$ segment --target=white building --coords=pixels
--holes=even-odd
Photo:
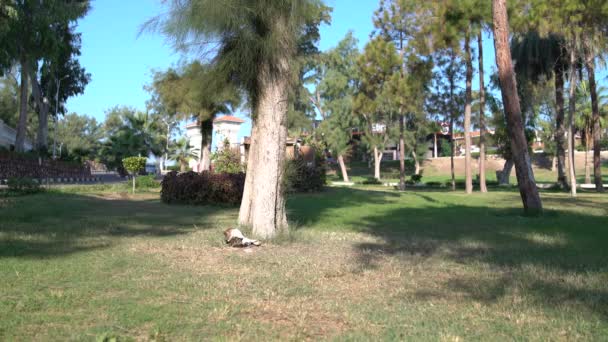
[[[10,150],[14,148],[16,137],[16,130],[11,127],[7,126],[0,118],[0,146],[4,147]],[[25,141],[25,150],[32,150],[33,146],[31,142],[26,138]]]
[[[213,130],[217,148],[220,149],[224,147],[224,142],[227,140],[232,148],[236,148],[240,146],[240,144],[238,141],[238,136],[241,124],[245,122],[245,121],[239,118],[230,115],[226,115],[215,119],[213,123]]]
[[[222,148],[226,139],[229,142],[230,146],[235,148],[240,147],[240,143],[238,141],[238,137],[241,124],[245,122],[245,121],[234,116],[228,115],[216,118],[213,122],[213,139],[217,148]],[[202,136],[199,122],[186,125],[186,133],[192,150],[197,157],[197,160],[193,159],[189,160],[189,166],[192,170],[197,172],[200,171],[200,162],[202,154]]]

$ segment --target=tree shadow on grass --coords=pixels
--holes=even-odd
[[[235,209],[214,207],[169,206],[154,200],[105,199],[101,197],[54,193],[46,193],[15,199],[11,204],[0,208],[0,258],[5,257],[38,258],[63,256],[79,252],[96,250],[111,247],[122,239],[143,236],[162,238],[187,234],[195,230],[212,228],[219,215],[230,215]]]
[[[453,274],[448,278],[437,276],[439,289],[420,289],[416,296],[420,300],[436,297],[463,296],[485,303],[494,303],[518,290],[539,306],[558,307],[567,303],[581,312],[592,312],[608,322],[608,287],[597,285],[598,279],[608,271],[608,213],[605,200],[596,201],[590,196],[574,200],[562,195],[548,195],[543,198],[547,211],[540,217],[525,217],[519,205],[519,197],[513,193],[505,197],[492,197],[492,204],[487,206],[463,202],[458,205],[458,195],[446,201],[430,192],[418,191],[399,194],[388,192],[372,192],[354,189],[332,189],[328,194],[302,197],[292,207],[292,216],[310,225],[317,224],[322,227],[325,221],[331,221],[333,215],[342,215],[342,224],[376,238],[370,242],[360,242],[355,245],[357,269],[379,269],[388,257],[400,259],[404,265],[422,264],[427,260],[440,260],[465,266],[466,272]]]
[[[581,310],[598,314],[603,320],[608,321],[608,287],[587,284],[595,282],[608,271],[608,217],[580,214],[564,211],[550,211],[541,217],[523,217],[518,209],[501,209],[482,207],[453,206],[448,209],[426,208],[401,208],[376,216],[371,216],[356,222],[366,227],[365,232],[381,239],[375,243],[361,243],[356,246],[361,255],[358,259],[361,268],[377,268],[387,255],[395,257],[406,263],[412,260],[436,257],[467,266],[489,267],[491,274],[499,275],[498,279],[488,276],[488,271],[476,273],[471,270],[468,275],[454,275],[440,286],[441,290],[435,292],[436,297],[449,296],[458,293],[475,300],[487,303],[495,303],[515,289],[533,300],[535,304],[556,307],[565,304],[575,306]],[[593,207],[598,203],[582,201],[577,205]],[[435,217],[437,221],[430,225],[424,218]],[[387,217],[402,217],[401,224]],[[421,298],[430,296],[428,292],[421,290]]]

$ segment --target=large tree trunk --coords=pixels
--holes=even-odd
[[[480,113],[479,117],[480,133],[480,139],[479,172],[480,191],[483,193],[487,192],[485,162],[486,155],[485,152],[485,88],[484,75],[483,56],[482,31],[480,30],[478,37],[478,59],[479,63],[480,101]]]
[[[382,151],[378,151],[377,145],[373,147],[374,161],[374,175],[375,179],[380,180],[381,178],[380,169],[381,171],[381,160],[383,156]]]
[[[557,165],[558,174],[557,183],[564,188],[568,187],[565,169],[566,162],[565,149],[564,147],[565,143],[564,139],[565,135],[564,118],[565,118],[564,105],[564,79],[563,68],[559,65],[557,63],[554,69],[555,81],[555,93],[556,115],[556,128],[554,138],[556,143]]]
[[[20,63],[21,65],[20,95],[19,114],[19,118],[16,135],[15,144],[15,151],[20,152],[25,152],[25,143],[27,123],[28,105],[28,81],[29,63],[26,57],[21,57]]]
[[[600,156],[601,148],[600,144],[601,140],[601,133],[600,116],[597,91],[597,87],[595,77],[595,61],[594,56],[590,47],[587,47],[586,52],[587,52],[586,61],[586,67],[588,74],[589,83],[592,107],[592,129],[593,151],[593,164],[594,182],[597,192],[604,192],[602,179],[601,166],[601,158]]]
[[[30,70],[29,74],[32,90],[32,94],[36,103],[38,114],[38,125],[36,143],[36,147],[39,152],[44,153],[48,150],[48,116],[50,107],[49,103],[44,101],[44,95],[41,90],[41,87],[38,81],[36,73],[34,70]]]
[[[405,120],[404,115],[400,115],[399,122],[400,129],[399,142],[399,159],[400,165],[399,188],[401,190],[405,190],[406,185],[405,184],[405,153],[404,132]]]
[[[510,139],[512,155],[515,166],[519,189],[525,211],[530,214],[542,212],[542,202],[534,180],[528,148],[524,130],[524,126],[517,89],[515,74],[513,68],[509,42],[509,25],[505,0],[493,0],[493,21],[495,52],[505,114],[508,134]]]
[[[465,190],[467,194],[471,194],[473,191],[472,176],[471,139],[471,115],[472,107],[471,109],[472,95],[472,85],[473,69],[471,52],[470,41],[470,37],[469,28],[465,33],[465,54],[466,70],[465,81],[466,85],[465,92],[464,128],[465,152]]]
[[[500,185],[509,185],[510,183],[510,176],[513,166],[513,160],[508,158],[505,162],[503,166],[503,170],[499,173],[499,177],[498,181]]]
[[[573,42],[569,49],[570,59],[570,66],[569,106],[567,134],[568,142],[567,142],[569,158],[568,159],[568,175],[570,186],[570,192],[572,197],[576,197],[577,193],[577,184],[575,172],[574,149],[574,117],[576,109],[576,94],[577,78],[576,61],[575,42]]]
[[[239,222],[251,225],[255,236],[266,238],[273,238],[280,230],[286,230],[288,226],[285,208],[285,200],[283,188],[283,181],[287,134],[287,113],[289,82],[289,67],[286,60],[281,60],[277,67],[281,70],[273,72],[268,64],[263,66],[258,77],[261,88],[261,93],[257,102],[255,113],[252,148],[257,150],[250,155],[250,162],[247,173],[246,188],[242,204],[241,212],[248,211],[239,218]]]
[[[258,145],[256,140],[259,134],[257,121],[255,115],[252,118],[252,131],[251,135],[246,168],[246,177],[243,196],[240,208],[238,220],[239,225],[244,226],[252,226],[252,216],[251,212],[254,198],[253,187],[253,173],[254,165],[257,161],[257,149]]]
[[[349,176],[348,178],[347,170],[345,164],[343,155],[338,155],[338,161],[341,169],[342,177],[344,182],[349,182]]]

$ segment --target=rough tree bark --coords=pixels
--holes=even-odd
[[[480,30],[478,37],[478,59],[479,63],[480,101],[480,112],[479,116],[480,134],[480,139],[479,172],[479,176],[480,190],[483,194],[487,192],[485,163],[486,154],[485,153],[485,88],[484,75],[483,56],[482,31]]]
[[[287,60],[283,59],[278,62],[275,70],[269,65],[263,65],[258,76],[261,90],[255,111],[255,117],[251,148],[255,150],[250,155],[244,195],[239,220],[241,224],[250,225],[254,235],[264,238],[272,238],[279,232],[288,228],[283,187],[284,162],[285,158],[285,146],[287,138],[287,114],[289,79],[289,68]]]
[[[575,44],[577,42],[572,42],[569,51],[571,69],[570,67],[569,103],[569,107],[567,132],[567,142],[569,159],[568,157],[568,176],[570,188],[570,193],[572,197],[576,197],[577,193],[577,184],[575,172],[574,151],[574,117],[576,109],[576,102],[577,68],[575,67],[577,58],[576,59]]]
[[[509,42],[509,27],[507,11],[505,0],[493,0],[493,26],[496,61],[499,77],[508,133],[510,140],[513,161],[515,165],[517,178],[524,209],[528,214],[540,213],[542,209],[542,202],[534,180],[528,148],[524,130],[524,126],[517,89],[515,74],[513,68]]]
[[[19,118],[16,135],[15,144],[15,152],[25,152],[25,138],[27,122],[28,106],[28,77],[29,63],[27,57],[22,56],[20,62],[21,66],[20,79],[20,95],[19,114]]]
[[[467,194],[473,193],[472,174],[471,141],[471,115],[472,107],[471,109],[472,95],[472,85],[473,69],[471,52],[470,41],[470,28],[465,33],[465,40],[464,44],[465,52],[466,72],[465,81],[466,86],[465,91],[464,129],[465,151],[465,190]]]
[[[404,132],[405,120],[404,115],[400,115],[399,120],[399,127],[400,131],[399,140],[399,159],[400,165],[399,188],[401,190],[405,190],[406,187],[405,182],[405,153]]]
[[[349,182],[349,178],[347,172],[347,170],[345,164],[343,155],[338,155],[338,161],[341,169],[343,181],[345,182]]]
[[[565,149],[564,147],[565,143],[564,139],[565,135],[564,118],[565,118],[564,105],[564,71],[562,66],[557,63],[554,69],[554,73],[556,114],[556,128],[554,138],[556,142],[557,165],[558,175],[557,182],[563,189],[568,187],[565,169],[566,162]]]
[[[595,62],[591,47],[587,47],[586,54],[585,63],[588,75],[592,107],[592,122],[593,124],[592,129],[593,151],[593,166],[594,182],[597,192],[604,192],[601,171],[601,160],[600,156],[601,146],[600,148],[601,133],[600,116],[597,91],[597,87],[595,77]]]

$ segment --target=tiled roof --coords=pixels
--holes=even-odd
[[[230,122],[239,123],[243,123],[246,121],[237,117],[229,115],[227,115],[214,119],[214,122]]]

